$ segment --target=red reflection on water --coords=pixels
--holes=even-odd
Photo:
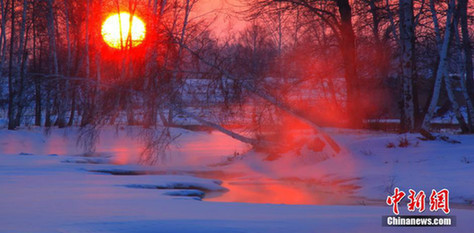
[[[230,190],[218,196],[208,195],[208,201],[284,204],[316,204],[320,205],[349,204],[358,204],[358,200],[352,196],[359,187],[357,178],[346,179],[342,177],[358,177],[360,166],[353,156],[345,150],[333,157],[325,157],[327,152],[316,152],[309,150],[301,150],[302,154],[297,154],[297,144],[290,144],[286,150],[273,153],[281,153],[274,161],[267,161],[264,154],[250,153],[246,155],[247,159],[239,160],[231,164],[229,168],[223,167],[246,175],[239,177],[212,177],[224,181],[223,186]],[[278,135],[280,142],[283,138],[288,142],[295,138],[305,137],[292,129],[291,133]]]
[[[199,177],[223,180],[223,186],[230,190],[217,196],[207,195],[208,201],[290,204],[349,204],[355,202],[351,197],[352,193],[358,188],[353,181],[338,180],[330,174],[336,174],[340,177],[357,177],[358,169],[362,168],[354,158],[348,154],[339,154],[325,161],[311,160],[318,157],[322,153],[302,150],[302,154],[295,154],[295,147],[299,144],[289,144],[276,160],[270,161],[265,160],[266,154],[251,152],[241,159],[237,159],[226,165],[214,165],[226,160],[236,152],[243,152],[248,149],[247,145],[237,141],[219,132],[207,133],[203,132],[199,133],[184,133],[177,141],[178,146],[172,148],[169,153],[171,160],[167,162],[170,169],[184,167],[189,171],[198,171],[202,166],[211,165],[215,173],[209,173],[209,167],[203,169],[204,173],[195,173],[191,174]],[[6,138],[0,139],[0,150],[5,154],[17,154],[21,152],[38,154],[79,155],[83,153],[76,145],[74,134],[68,137],[58,131],[46,138],[37,132],[29,132],[22,134],[13,134]],[[90,156],[111,156],[112,163],[119,164],[132,164],[137,162],[143,149],[143,144],[133,138],[122,133],[117,134],[109,130],[102,133],[97,149],[97,153]],[[277,141],[292,141],[305,136],[305,131],[300,131],[301,135],[293,129],[301,127],[298,122],[289,122],[285,126],[289,128],[282,131],[289,133],[277,135]],[[323,177],[320,181],[313,177]],[[305,180],[300,177],[310,177]]]
[[[113,159],[113,163],[121,165],[130,164],[136,163],[138,160],[137,156],[142,150],[143,152],[143,146],[138,145],[134,145],[132,146],[120,143],[118,143],[109,150],[114,154]]]
[[[320,205],[339,204],[348,204],[356,202],[351,198],[351,194],[359,187],[352,185],[339,185],[335,184],[331,185],[305,181],[296,182],[280,181],[266,182],[264,180],[250,183],[242,182],[226,182],[222,185],[231,191],[218,196],[207,198],[208,201],[225,202],[267,203],[272,204],[316,204]]]
[[[281,184],[265,184],[224,184],[224,186],[230,190],[230,192],[218,197],[209,199],[210,201],[231,202],[265,203],[280,204],[319,204],[320,201],[316,194],[312,194],[304,190],[299,189],[295,187],[288,186]]]
[[[56,131],[50,135],[46,136],[42,131],[38,130],[18,131],[7,132],[0,139],[0,153],[5,154],[17,154],[24,153],[41,155],[54,154],[76,154],[81,150],[76,147],[74,139],[67,134],[66,131]]]
[[[233,155],[235,153],[241,153],[248,150],[249,146],[245,144],[219,132],[214,131],[210,133],[203,133],[199,136],[188,137],[185,135],[178,139],[177,144],[171,151],[173,157],[182,164],[191,165],[203,165],[219,161],[223,158]]]

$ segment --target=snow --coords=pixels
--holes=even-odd
[[[472,232],[474,189],[474,135],[448,135],[462,144],[450,144],[443,141],[420,141],[415,134],[400,135],[371,131],[326,129],[344,148],[344,152],[322,161],[313,157],[318,155],[303,148],[299,156],[291,150],[272,161],[265,160],[266,155],[252,151],[246,146],[218,133],[193,132],[176,129],[182,136],[171,150],[166,165],[148,166],[135,164],[140,153],[141,143],[131,139],[135,135],[112,129],[103,130],[96,154],[84,154],[75,144],[75,130],[52,130],[49,136],[37,128],[14,131],[0,130],[0,232],[349,232]],[[449,188],[451,197],[451,216],[457,216],[457,227],[418,227],[414,228],[382,227],[382,215],[392,215],[391,208],[383,202],[395,185],[406,192],[411,189],[428,193],[433,189]],[[399,141],[406,139],[411,143],[406,147],[398,147]],[[236,151],[244,155],[226,164]],[[402,202],[400,206],[401,214],[410,214]],[[387,148],[391,142],[396,148]],[[434,214],[425,210],[424,215]]]

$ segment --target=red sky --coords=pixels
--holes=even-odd
[[[211,28],[218,36],[226,37],[230,32],[234,32],[240,30],[245,26],[244,20],[239,18],[237,13],[241,9],[243,5],[242,0],[200,0],[195,6],[194,13],[196,14],[192,17],[200,16],[204,17],[208,17],[211,19],[217,17],[213,24]]]

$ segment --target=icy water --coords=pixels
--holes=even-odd
[[[141,154],[145,147],[144,138],[139,134],[139,130],[116,129],[113,127],[101,131],[101,135],[95,146],[95,153],[84,153],[84,149],[77,141],[77,130],[73,129],[56,129],[47,134],[44,130],[38,129],[34,129],[18,131],[4,131],[0,137],[0,153],[5,154],[24,154],[47,155],[53,154],[60,155],[67,155],[109,157],[112,163],[118,165],[135,164],[139,162]],[[163,161],[170,166],[201,165],[221,161],[222,158],[230,156],[236,153],[241,153],[248,150],[248,146],[218,132],[192,132],[180,129],[176,129],[173,136],[180,135],[163,157]]]
[[[223,186],[230,191],[225,193],[207,194],[204,200],[218,202],[234,202],[257,203],[282,204],[314,204],[318,205],[359,204],[356,199],[350,195],[359,187],[348,185],[341,185],[336,183],[330,184],[324,184],[314,181],[292,180],[268,180],[263,179],[259,180],[239,181],[224,181]]]
[[[226,192],[206,193],[204,201],[225,202],[266,203],[281,204],[317,204],[321,205],[340,204],[357,204],[351,196],[352,192],[358,188],[341,181],[323,182],[315,180],[301,180],[296,178],[280,179],[269,179],[262,176],[258,178],[252,177],[246,177],[245,170],[240,174],[235,174],[231,172],[227,172],[225,167],[214,167],[210,169],[204,165],[219,163],[236,153],[242,153],[249,149],[248,146],[218,132],[199,132],[179,131],[182,135],[171,148],[166,161],[166,165],[161,172],[152,172],[151,174],[160,175],[165,174],[180,174],[215,179],[223,181],[222,186],[230,190]],[[83,158],[84,152],[76,146],[74,131],[61,130],[53,131],[48,137],[40,131],[33,130],[9,135],[0,139],[0,152],[6,154],[29,154],[46,155],[50,154],[65,155],[77,155]],[[136,164],[139,160],[140,154],[143,149],[143,144],[130,138],[132,134],[124,131],[108,130],[102,134],[95,154],[91,158],[105,159],[106,163],[111,163],[119,165]],[[127,175],[141,175],[132,171]],[[197,166],[197,171],[188,170]],[[85,160],[93,163],[97,160]],[[175,169],[184,166],[184,170]],[[170,171],[166,167],[172,167]],[[142,174],[150,174],[146,172]]]

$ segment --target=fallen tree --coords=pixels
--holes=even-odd
[[[248,91],[254,95],[272,104],[285,112],[307,124],[316,132],[314,133],[321,135],[326,144],[329,145],[336,154],[341,151],[341,147],[313,120],[305,112],[295,108],[274,96],[250,84],[250,79],[245,80],[242,83],[242,88]],[[187,112],[182,109],[177,109],[182,113],[206,125],[222,132],[236,139],[249,144],[256,145],[255,143],[268,143],[249,138],[248,138],[226,129],[219,125],[205,120],[191,113]],[[175,41],[181,46],[187,50],[205,64],[222,73],[227,78],[234,81],[242,81],[217,65],[203,58],[195,51],[190,48],[186,45]]]

